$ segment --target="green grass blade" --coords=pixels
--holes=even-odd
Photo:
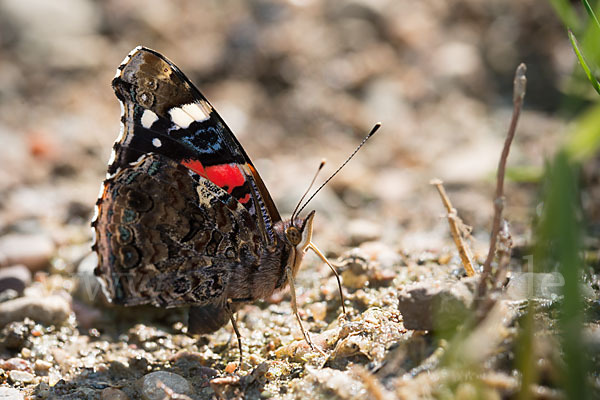
[[[584,268],[583,261],[580,256],[582,247],[582,230],[579,205],[578,168],[576,164],[572,163],[564,152],[559,152],[547,173],[548,185],[546,189],[540,236],[545,246],[552,245],[552,251],[547,253],[545,261],[558,262],[558,272],[562,275],[564,282],[562,289],[563,298],[560,305],[559,320],[561,341],[565,364],[562,377],[567,399],[591,399],[588,383],[589,366],[582,338],[584,315],[584,304],[580,290],[581,275]]]
[[[600,84],[591,71],[581,51],[577,40],[571,30],[569,28],[568,32],[569,38],[573,48],[576,54],[580,64],[589,80],[596,91],[600,94]]]
[[[600,23],[597,18],[592,8],[587,0],[582,0],[582,4],[583,3],[586,10],[591,19],[595,22],[595,23],[599,30],[600,28]]]

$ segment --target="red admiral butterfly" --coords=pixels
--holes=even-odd
[[[267,297],[290,283],[294,311],[309,345],[296,308],[294,279],[306,250],[311,248],[327,262],[311,241],[314,211],[303,218],[293,217],[283,222],[260,176],[237,139],[203,95],[173,63],[157,52],[143,47],[136,47],[118,68],[112,85],[122,107],[121,132],[115,144],[92,224],[97,238],[93,247],[100,259],[95,274],[99,277],[108,298],[114,303],[127,306],[145,304],[166,307],[189,305],[189,332],[203,334],[215,331],[231,320],[237,335],[241,353],[241,341],[233,315],[243,304]]]

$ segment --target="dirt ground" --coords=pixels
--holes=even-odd
[[[529,0],[377,1],[262,0],[242,1],[182,1],[0,0],[0,370],[0,398],[64,399],[299,398],[381,399],[404,398],[510,398],[520,390],[515,358],[515,335],[526,306],[526,290],[514,283],[508,298],[489,311],[490,317],[466,338],[461,351],[463,364],[446,364],[450,340],[432,332],[432,308],[402,308],[402,300],[412,288],[441,295],[446,314],[458,315],[473,302],[474,279],[465,277],[437,191],[429,183],[432,178],[442,179],[455,208],[473,231],[471,245],[478,265],[486,258],[493,208],[494,175],[512,110],[512,79],[517,64],[526,62],[529,91],[508,165],[521,179],[506,182],[506,214],[515,248],[511,268],[517,274],[530,261],[531,226],[539,203],[539,178],[545,163],[563,142],[569,118],[562,94],[577,63],[565,31],[547,2]],[[317,211],[314,241],[338,267],[342,275],[347,315],[343,317],[335,277],[315,255],[307,255],[298,276],[297,289],[301,317],[322,353],[309,351],[291,309],[288,290],[242,309],[238,314],[245,364],[234,374],[239,352],[230,326],[200,338],[186,334],[186,310],[110,306],[102,297],[92,273],[95,266],[90,222],[113,142],[119,131],[119,106],[110,84],[119,63],[137,44],[153,48],[177,64],[213,104],[250,155],[283,216],[289,216],[323,158],[327,160],[320,182],[340,165],[378,120],[383,127],[308,207]],[[551,328],[539,330],[539,384],[532,388],[533,398],[564,398],[556,378],[560,355]],[[536,295],[535,306],[552,312],[558,298],[555,292]],[[588,329],[592,351],[600,348],[600,329],[593,320]],[[584,294],[593,304],[598,287],[593,270]],[[540,326],[552,326],[552,320],[540,319]]]

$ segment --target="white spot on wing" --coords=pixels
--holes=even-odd
[[[158,116],[153,111],[149,110],[145,110],[141,117],[142,126],[147,129],[150,129],[153,124],[157,119],[158,121]]]
[[[190,103],[191,104],[186,104],[181,107],[183,111],[192,117],[195,121],[200,122],[207,120],[210,116],[210,111],[207,113],[203,106],[206,104]]]
[[[119,134],[116,140],[116,142],[121,142],[124,136],[125,127],[123,122],[123,118],[125,115],[125,110],[124,103],[121,101],[119,101],[121,112],[120,125],[120,129]]]
[[[107,182],[102,182],[101,186],[100,184],[99,192],[97,197],[101,199],[104,194],[106,183]]]
[[[121,109],[120,128],[119,134],[115,142],[116,143],[121,143],[123,140],[125,132],[125,126],[123,122],[123,118],[125,114],[125,109],[123,101],[119,101],[120,107]],[[109,166],[113,164],[114,163],[116,159],[116,154],[113,146],[108,164]]]
[[[157,148],[162,146],[162,142],[158,138],[154,138],[152,141],[153,146],[157,147]]]
[[[114,147],[111,152],[110,159],[109,157],[108,165],[114,164],[112,163],[115,161],[116,157],[116,153],[114,149]]]
[[[179,107],[175,107],[171,109],[170,108],[169,113],[173,122],[174,123],[184,129],[188,128],[191,123],[194,122],[194,118],[193,118],[187,113]]]

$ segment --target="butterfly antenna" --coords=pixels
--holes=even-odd
[[[362,141],[357,147],[354,151],[335,172],[316,190],[298,211],[297,214],[300,214],[307,205],[316,195],[331,179],[337,175],[340,171],[356,154],[360,149],[377,131],[381,127],[381,123],[377,122],[366,137]]]
[[[298,202],[292,213],[291,217],[291,221],[292,225],[293,225],[296,214],[297,216],[297,211],[300,205],[314,184],[318,175],[324,166],[327,160],[323,159],[320,164],[311,182],[306,190]]]

